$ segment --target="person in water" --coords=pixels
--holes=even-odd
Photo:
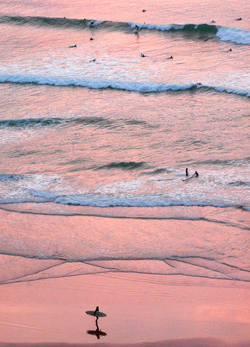
[[[188,168],[186,168],[185,174],[186,172],[186,177],[190,176],[189,175]]]
[[[193,177],[198,177],[199,175],[197,171],[195,171],[195,174],[194,172]]]

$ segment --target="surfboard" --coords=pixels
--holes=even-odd
[[[191,176],[185,179],[183,179],[183,181],[187,181],[193,178],[195,176]]]
[[[98,311],[97,310],[95,314],[95,311],[86,311],[86,314],[100,318],[98,317],[106,317],[107,315],[105,313]]]

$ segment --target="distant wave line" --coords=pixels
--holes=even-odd
[[[200,89],[205,89],[214,90],[220,92],[225,92],[231,94],[235,94],[243,96],[250,97],[250,91],[234,89],[222,86],[217,86],[189,83],[191,84],[164,84],[135,82],[119,81],[113,81],[87,80],[76,78],[69,79],[67,78],[59,78],[38,76],[8,75],[0,75],[0,83],[28,84],[46,85],[62,87],[68,87],[72,86],[79,87],[83,87],[91,89],[108,89],[121,90],[130,92],[149,93],[158,93],[172,91],[180,92],[183,91],[192,91]]]
[[[229,41],[240,44],[250,45],[250,31],[234,28],[218,26],[218,25],[204,23],[196,24],[189,23],[187,24],[144,24],[129,22],[119,22],[102,20],[84,19],[57,18],[53,17],[11,16],[0,16],[0,24],[4,24],[24,26],[27,25],[38,27],[52,27],[67,29],[79,29],[100,27],[105,29],[127,31],[135,28],[136,24],[141,29],[148,30],[152,30],[168,32],[181,32],[192,35],[195,34],[201,34],[204,39],[203,35],[209,36],[208,38],[218,37],[221,41]]]
[[[102,117],[78,117],[66,118],[66,119],[58,117],[52,118],[32,118],[10,119],[6,119],[0,120],[0,129],[7,128],[19,128],[23,129],[35,127],[43,127],[64,126],[69,124],[78,125],[80,124],[85,125],[95,125],[99,126],[104,127],[112,126],[114,122],[109,120]],[[0,181],[3,176],[0,173]]]

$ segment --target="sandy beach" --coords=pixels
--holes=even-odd
[[[97,344],[103,346],[165,346],[183,347],[194,346],[210,347],[219,346],[250,346],[250,306],[249,285],[226,284],[222,282],[207,280],[184,279],[180,277],[165,279],[160,276],[121,274],[110,273],[102,275],[88,275],[65,278],[49,279],[25,283],[14,283],[0,286],[1,303],[0,336],[1,346],[29,346],[33,345],[60,346],[85,346]],[[89,330],[96,331],[95,318],[85,314],[86,310],[93,309],[98,305],[108,316],[98,320],[98,329],[107,334],[98,340],[97,336],[88,334]]]
[[[0,316],[0,346],[68,346],[86,346],[98,344],[103,346],[198,347],[250,346],[250,284],[247,278],[248,271],[243,269],[229,271],[222,263],[196,257],[189,259],[189,263],[183,258],[155,259],[139,258],[139,245],[143,243],[143,251],[157,246],[158,253],[176,242],[174,238],[170,239],[170,230],[187,244],[193,234],[198,244],[197,228],[207,244],[215,232],[210,223],[196,221],[121,219],[123,218],[104,218],[79,215],[53,215],[56,211],[45,209],[47,215],[36,214],[29,203],[25,210],[8,211],[1,209],[1,244],[5,251],[1,255]],[[216,248],[221,249],[220,243],[228,233],[232,239],[234,228],[217,224]],[[86,310],[93,310],[97,307],[108,316],[104,318],[99,318],[97,326],[94,317],[85,314]],[[135,244],[138,258],[124,257]],[[112,259],[118,249],[123,251],[117,259]],[[231,280],[234,275],[241,276],[243,280]],[[184,276],[185,265],[192,268]],[[183,271],[182,276],[178,275],[176,271]],[[140,240],[140,244],[136,245],[136,237]],[[176,245],[180,247],[181,241]]]

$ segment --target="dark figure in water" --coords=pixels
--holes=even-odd
[[[198,177],[199,175],[197,171],[195,171],[195,174],[194,172],[193,177]]]
[[[97,306],[94,312],[94,316],[96,317],[96,324],[97,322],[99,317],[97,316],[97,312],[99,312],[99,307]]]
[[[186,168],[185,174],[186,172],[186,177],[190,176],[189,175],[188,168]]]

